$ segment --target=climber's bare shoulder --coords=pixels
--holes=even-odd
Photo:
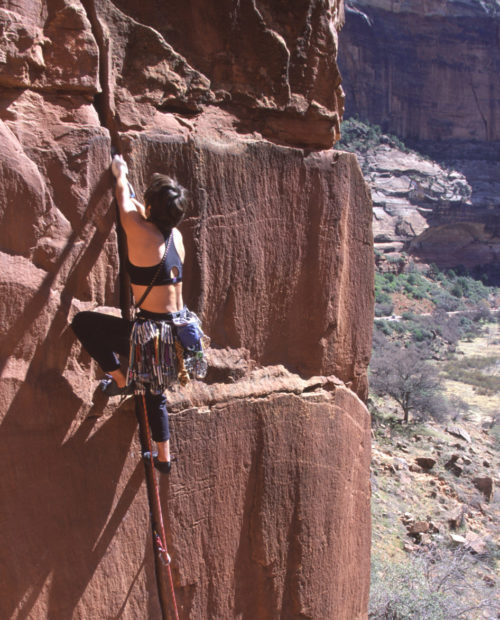
[[[185,251],[182,234],[177,228],[173,228],[173,241],[182,263],[184,263],[185,257]]]

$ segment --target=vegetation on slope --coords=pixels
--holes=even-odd
[[[364,153],[382,144],[386,144],[399,149],[405,152],[409,152],[409,150],[401,140],[394,135],[384,134],[379,126],[368,123],[360,120],[355,116],[345,120],[341,124],[341,139],[338,143],[337,148],[351,152]]]
[[[373,552],[370,618],[382,620],[424,619],[428,620],[496,618],[497,583],[500,554],[494,524],[499,521],[499,500],[492,484],[492,494],[487,495],[477,487],[477,480],[492,480],[492,473],[499,462],[500,416],[498,410],[500,395],[500,325],[493,310],[498,305],[498,291],[465,275],[428,268],[425,272],[379,273],[376,278],[377,304],[390,306],[390,312],[378,312],[387,318],[376,318],[371,373],[372,394],[369,403],[373,421],[372,505],[373,527]],[[427,461],[434,464],[427,470],[418,464]],[[404,307],[414,309],[394,315]]]

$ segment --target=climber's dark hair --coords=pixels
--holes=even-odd
[[[176,227],[182,220],[185,214],[186,201],[187,197],[187,190],[170,177],[156,172],[152,177],[151,181],[144,195],[145,206],[151,206],[149,219],[165,234],[169,234],[172,228]]]

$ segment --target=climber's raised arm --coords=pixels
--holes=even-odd
[[[145,210],[143,205],[130,196],[130,186],[127,178],[128,170],[127,165],[122,156],[115,154],[112,164],[112,171],[116,179],[115,194],[119,209],[120,220],[125,232],[143,227],[145,220]]]

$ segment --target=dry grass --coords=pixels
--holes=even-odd
[[[488,357],[495,356],[500,359],[500,323],[490,323],[485,328],[485,333],[470,342],[462,341],[458,345],[457,350],[467,356]]]

